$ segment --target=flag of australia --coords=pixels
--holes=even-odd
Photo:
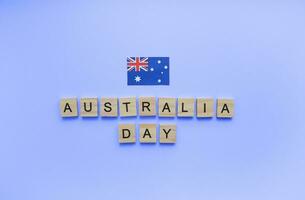
[[[128,57],[127,60],[127,75],[128,85],[169,85],[169,57]]]

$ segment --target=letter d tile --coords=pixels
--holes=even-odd
[[[119,143],[134,143],[136,142],[135,131],[135,124],[120,124],[119,127]]]

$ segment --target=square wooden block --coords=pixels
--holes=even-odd
[[[98,115],[98,99],[96,98],[81,98],[80,103],[80,115],[83,117],[97,117]]]
[[[118,99],[116,98],[101,98],[100,105],[100,115],[103,117],[117,117],[118,115]]]
[[[193,117],[194,115],[194,98],[178,98],[178,117]]]
[[[218,99],[217,102],[217,117],[220,118],[232,118],[234,115],[234,100],[232,99]]]
[[[135,124],[119,124],[119,143],[135,143],[136,141],[136,135],[135,128]]]
[[[60,112],[62,117],[77,117],[78,115],[78,109],[77,102],[77,98],[64,98],[60,100]]]
[[[140,124],[140,142],[143,143],[156,143],[156,124]]]
[[[156,98],[154,97],[140,97],[139,100],[139,115],[142,116],[156,116]]]
[[[161,124],[160,127],[160,143],[176,143],[176,125],[172,124]]]
[[[176,98],[159,98],[158,101],[158,112],[160,117],[175,117],[176,115]]]
[[[197,98],[197,117],[200,118],[208,118],[213,117],[214,113],[214,99],[212,98]]]
[[[127,117],[136,116],[137,114],[136,102],[136,98],[134,97],[130,97],[128,98],[120,98],[119,102],[120,114],[121,117]]]

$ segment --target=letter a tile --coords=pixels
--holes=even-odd
[[[159,107],[158,111],[159,115],[159,117],[175,117],[176,115],[176,98],[159,98],[158,101]]]
[[[61,116],[64,117],[77,117],[78,115],[77,98],[64,98],[60,100],[60,108]]]
[[[140,142],[143,143],[156,143],[156,125],[154,124],[140,124]]]
[[[217,102],[217,117],[220,118],[232,118],[234,114],[234,100],[232,99],[218,99]]]

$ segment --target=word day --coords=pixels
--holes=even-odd
[[[140,124],[139,127],[139,137],[140,143],[156,143],[157,141],[157,125],[155,124]],[[161,124],[159,127],[159,143],[165,143],[169,144],[172,143],[176,143],[176,125],[172,124]],[[135,124],[120,124],[119,127],[119,143],[135,143],[136,141],[136,128]]]
[[[79,115],[82,117],[98,117],[99,115],[103,117],[134,117],[138,115],[141,116],[156,116],[158,112],[158,117],[195,117],[195,111],[198,118],[209,118],[214,116],[214,99],[210,98],[168,98],[158,97],[158,107],[156,97],[139,97],[138,102],[136,97],[129,97],[125,98],[101,98],[99,103],[98,98],[81,98],[79,107],[77,98],[64,98],[60,100],[60,112],[62,117],[76,117]],[[232,118],[234,114],[234,99],[227,99],[217,98],[216,115],[219,118]]]

